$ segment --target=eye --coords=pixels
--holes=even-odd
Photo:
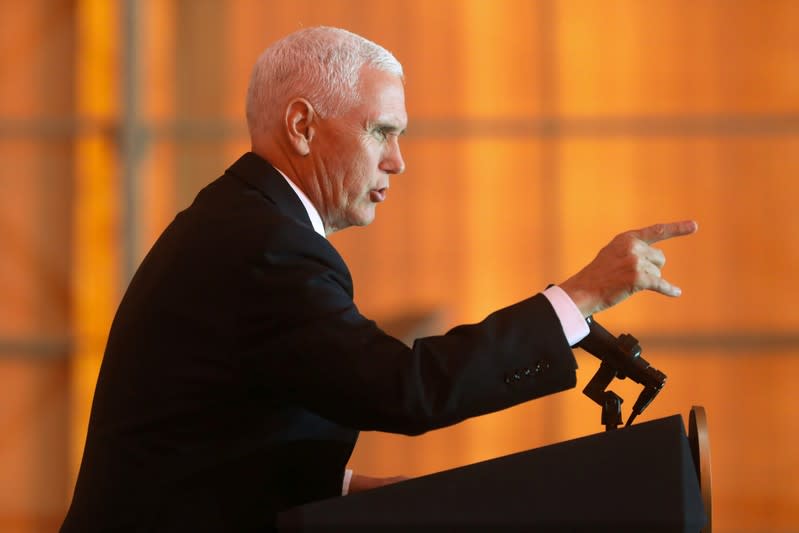
[[[398,136],[399,134],[396,128],[390,125],[383,124],[381,125],[378,124],[373,126],[369,130],[370,134],[380,141],[386,141],[393,136]]]

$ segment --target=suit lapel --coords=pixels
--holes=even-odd
[[[340,281],[351,298],[353,297],[353,288],[351,275],[343,259],[333,245],[324,237],[319,236],[313,228],[310,218],[300,199],[282,175],[268,162],[252,152],[248,152],[229,167],[226,173],[233,176],[259,191],[269,202],[273,204],[278,212],[308,228],[313,236],[309,237],[315,244],[317,251],[324,251],[324,256],[330,267],[343,276]]]
[[[306,210],[301,201],[283,176],[268,162],[252,152],[248,152],[236,161],[227,171],[239,178],[262,193],[281,213],[313,229],[311,221]]]

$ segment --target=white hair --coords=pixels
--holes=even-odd
[[[335,116],[347,111],[358,101],[358,85],[361,69],[368,66],[403,77],[402,66],[394,56],[381,46],[358,35],[342,29],[322,26],[303,29],[289,35],[273,44],[263,52],[254,65],[249,84],[246,102],[246,113],[250,136],[263,132],[270,126],[282,121],[286,106],[291,99],[298,97],[306,98],[321,117]]]

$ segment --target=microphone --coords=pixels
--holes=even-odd
[[[666,381],[666,375],[650,365],[641,355],[641,348],[636,338],[628,334],[621,334],[618,339],[594,320],[592,316],[586,319],[589,326],[589,334],[576,345],[595,356],[615,370],[616,376],[620,379],[627,377],[644,386],[644,388],[633,407],[632,413],[626,425],[630,425],[635,417],[639,415],[651,402],[663,387]]]

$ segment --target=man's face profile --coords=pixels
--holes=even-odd
[[[365,66],[360,75],[358,102],[341,116],[320,118],[316,144],[310,151],[322,194],[323,207],[320,211],[328,229],[338,230],[352,225],[363,226],[373,221],[377,204],[385,200],[389,186],[389,175],[404,172],[404,164],[399,146],[399,135],[403,133],[407,125],[407,118],[402,80],[396,75]]]

